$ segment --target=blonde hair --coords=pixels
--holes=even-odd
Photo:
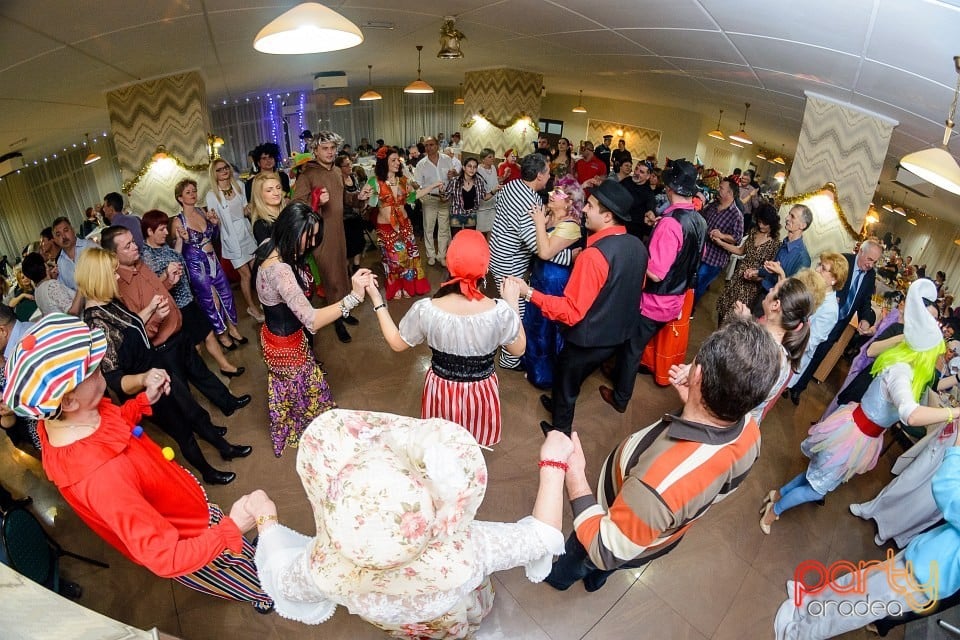
[[[216,172],[216,167],[221,163],[231,169],[231,185],[235,193],[240,194],[244,193],[242,185],[238,182],[236,174],[231,164],[222,158],[217,158],[209,164],[208,173],[212,192],[220,205],[224,203],[223,197],[219,187]]]
[[[814,311],[822,304],[826,296],[827,288],[826,284],[822,277],[811,268],[806,268],[797,272],[792,277],[802,282],[810,293],[813,303],[811,310]]]
[[[828,267],[830,273],[835,277],[834,290],[839,291],[844,287],[849,270],[849,266],[845,257],[841,253],[827,251],[820,254],[819,259],[822,264]]]
[[[282,207],[282,200],[276,214],[272,214],[270,208],[263,200],[262,191],[264,183],[268,180],[274,180],[282,187],[282,183],[278,174],[274,172],[262,172],[257,174],[252,183],[251,188],[251,209],[250,213],[251,221],[263,220],[267,222],[275,222],[278,215]]]
[[[116,254],[104,248],[94,246],[81,252],[76,264],[75,273],[75,279],[79,293],[85,298],[100,301],[110,301],[119,296],[115,272],[119,263]]]

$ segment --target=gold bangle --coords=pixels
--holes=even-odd
[[[261,515],[256,517],[256,522],[258,526],[263,526],[266,522],[271,521],[278,521],[278,515],[271,515]]]

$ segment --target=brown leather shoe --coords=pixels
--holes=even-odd
[[[618,405],[614,398],[614,390],[606,385],[601,385],[599,388],[600,395],[604,401],[615,409],[618,413],[625,413],[627,407]]]

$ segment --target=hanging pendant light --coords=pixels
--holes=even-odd
[[[458,86],[458,92],[457,96],[453,102],[454,105],[464,105],[465,101],[463,97],[462,84],[461,82]]]
[[[744,120],[741,124],[740,130],[729,136],[731,139],[746,145],[751,145],[752,141],[745,130],[745,125],[747,118],[747,114],[751,103],[745,103],[745,113]]]
[[[763,148],[764,147],[761,147],[755,157],[762,160],[768,160],[767,153]],[[763,144],[765,147],[765,140]]]
[[[891,203],[887,202],[886,202],[882,205],[882,209],[889,212],[893,213],[894,211],[894,207]],[[893,193],[893,198],[895,202],[895,192],[896,194],[895,190]]]
[[[731,140],[730,143],[733,146],[739,148],[744,148],[744,145],[738,142]]]
[[[367,101],[380,100],[382,99],[382,95],[372,89],[372,65],[368,65],[368,89],[359,98],[360,101]]]
[[[953,194],[960,195],[960,167],[947,148],[954,124],[954,118],[960,93],[960,56],[954,56],[954,65],[959,77],[954,92],[953,100],[945,124],[945,129],[942,146],[915,152],[905,155],[900,161],[900,166],[928,182]]]
[[[722,119],[723,110],[720,108],[719,113],[718,122],[715,130],[712,131],[707,134],[710,137],[720,140],[724,140],[726,139],[721,130],[720,127]]]
[[[83,163],[85,165],[89,165],[101,159],[101,157],[93,151],[89,139],[89,135],[87,132],[85,135],[85,144],[90,150],[90,152],[84,160]]]
[[[348,98],[341,96],[336,99],[332,104],[337,107],[343,106],[347,106],[351,104],[351,102]]]
[[[781,145],[781,151],[772,161],[773,163],[781,165],[785,165],[786,163],[784,158],[783,157],[783,151],[784,145]]]
[[[404,93],[419,94],[430,94],[434,93],[434,89],[428,84],[421,79],[421,53],[424,45],[417,45],[418,57],[417,79],[404,88]]]
[[[906,198],[908,194],[905,190],[903,201],[902,199],[901,205],[893,207],[893,212],[898,214],[904,217],[907,215],[904,207]]]
[[[350,21],[326,6],[312,2],[305,2],[294,7],[267,24],[257,35],[254,41],[254,48],[258,51],[270,54],[303,54],[335,51],[354,47],[363,42],[363,35],[358,27]]]
[[[913,218],[909,218],[908,220],[907,218],[907,222],[913,226],[917,226],[917,220]]]
[[[578,105],[572,109],[572,113],[586,113],[587,111],[582,105],[582,90],[579,90],[579,96]]]

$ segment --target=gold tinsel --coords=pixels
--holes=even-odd
[[[778,198],[776,201],[778,207],[785,205],[799,204],[809,199],[826,191],[831,193],[833,197],[834,207],[838,215],[841,224],[845,231],[854,239],[860,240],[867,237],[863,234],[858,233],[850,223],[842,207],[836,186],[833,182],[829,182],[819,188],[809,192],[798,194],[789,198]]]
[[[139,182],[150,170],[157,161],[161,159],[171,159],[178,167],[186,171],[196,173],[207,171],[210,163],[208,162],[196,164],[186,164],[183,159],[176,155],[167,151],[162,144],[156,150],[149,161],[141,167],[137,174],[130,180],[125,182],[122,187],[123,193],[129,195]],[[164,156],[161,158],[156,156]]]
[[[522,112],[515,117],[512,123],[508,124],[499,123],[491,120],[481,113],[478,115],[491,125],[503,131],[512,127],[522,120],[526,119],[530,128],[534,129],[535,132],[540,133],[540,128],[529,116]],[[469,119],[461,124],[461,128],[469,128],[473,126],[476,121],[472,119]]]

